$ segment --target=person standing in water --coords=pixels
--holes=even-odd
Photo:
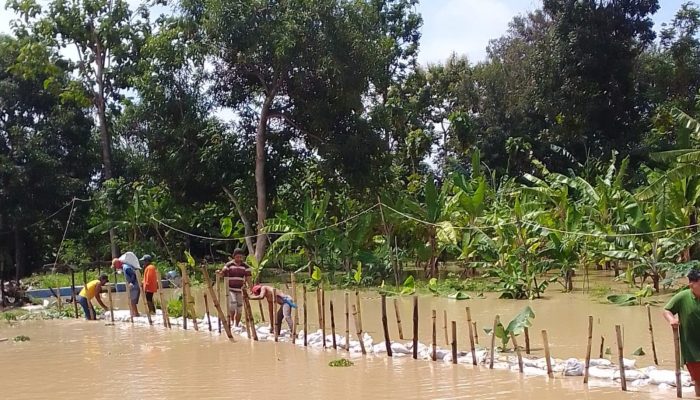
[[[688,288],[674,295],[669,302],[665,305],[663,315],[672,327],[679,326],[680,342],[682,359],[686,366],[695,384],[695,391],[696,397],[700,397],[700,270],[693,269],[687,274],[688,282]]]
[[[234,326],[238,327],[241,319],[243,307],[243,299],[242,292],[243,288],[246,284],[250,287],[252,274],[250,266],[243,262],[244,251],[238,248],[233,251],[233,260],[228,262],[217,274],[221,276],[229,278],[229,295],[228,299],[229,303],[230,320],[235,322]]]
[[[281,331],[281,326],[283,319],[287,322],[290,331],[293,331],[293,321],[291,315],[291,309],[297,307],[291,296],[284,294],[281,290],[276,290],[276,298],[274,299],[281,307],[277,312],[275,326],[276,333],[279,335]],[[262,300],[264,297],[268,302],[268,304],[272,304],[273,300],[273,292],[275,289],[269,286],[257,284],[252,289],[253,296],[250,297],[251,300]]]
[[[143,279],[143,286],[148,308],[148,312],[152,314],[156,314],[156,310],[153,299],[154,295],[158,290],[157,273],[155,265],[152,262],[152,255],[145,254],[139,261],[145,265]]]
[[[102,301],[100,295],[102,288],[108,281],[108,277],[106,274],[102,274],[98,279],[88,282],[80,291],[75,300],[82,306],[86,320],[96,320],[96,314],[92,303],[92,299],[95,298],[101,307],[106,311],[110,309]]]
[[[140,289],[138,280],[135,269],[141,266],[134,266],[126,263],[119,259],[116,258],[112,260],[112,266],[118,270],[122,270],[125,277],[126,284],[129,295],[129,301],[130,313],[132,317],[138,317],[140,316],[137,305],[140,297]]]

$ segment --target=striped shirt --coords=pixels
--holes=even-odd
[[[222,275],[229,278],[229,289],[234,292],[241,292],[245,282],[245,278],[252,275],[250,267],[247,264],[243,263],[241,265],[237,265],[234,261],[229,261],[225,266]]]

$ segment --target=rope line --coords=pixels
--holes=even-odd
[[[63,245],[66,238],[69,227],[70,222],[74,213],[76,200],[74,198],[71,202],[71,209],[67,220],[66,223],[65,229],[59,247],[57,251],[55,260],[54,265],[55,266],[58,262]]]

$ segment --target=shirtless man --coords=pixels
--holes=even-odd
[[[277,313],[276,318],[275,329],[278,335],[280,334],[282,321],[285,320],[291,332],[293,329],[293,321],[291,315],[291,309],[297,307],[291,296],[284,294],[281,290],[276,290],[276,297],[275,301],[281,306]],[[273,301],[273,287],[256,284],[251,291],[253,295],[249,298],[252,300],[262,300],[263,298],[267,300],[269,305],[271,305]]]

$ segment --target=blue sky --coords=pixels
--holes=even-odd
[[[419,60],[423,63],[442,61],[453,52],[467,56],[473,62],[483,60],[489,40],[500,36],[507,30],[508,22],[515,16],[539,8],[541,0],[422,0],[417,10],[423,15],[424,22]],[[660,11],[653,17],[657,24],[670,21],[684,0],[660,0]],[[9,21],[15,17],[3,7],[0,11],[0,32],[10,33]],[[140,0],[128,0],[134,4],[138,4]],[[47,1],[39,0],[40,4]]]

